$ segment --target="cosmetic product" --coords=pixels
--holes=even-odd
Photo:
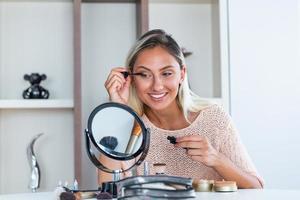
[[[68,188],[68,181],[65,181],[64,186],[66,188]]]
[[[157,175],[161,175],[165,174],[166,164],[164,163],[154,163],[153,165],[155,174]]]
[[[215,181],[213,187],[213,191],[218,192],[233,192],[237,191],[237,186],[235,181],[226,181],[222,180],[224,181]]]
[[[76,200],[81,199],[79,200],[83,199],[87,199],[96,197],[96,193],[100,190],[76,190],[70,189],[66,187],[62,187],[64,190],[64,192],[71,193],[72,195],[73,193],[76,198]],[[64,195],[67,196],[67,194]],[[70,194],[68,195],[71,196]]]
[[[149,175],[149,164],[146,160],[144,163],[144,174],[145,176]]]
[[[129,76],[143,75],[141,74],[143,73],[133,73],[126,71],[121,72],[123,75],[125,79]]]
[[[97,194],[96,198],[99,199],[103,200],[106,199],[113,199],[112,195],[106,192],[101,192]]]
[[[176,144],[177,142],[176,141],[176,137],[172,136],[167,136],[167,138],[171,144]]]
[[[213,180],[197,179],[195,180],[194,180],[192,185],[195,191],[198,192],[211,192],[213,187],[214,182]]]
[[[73,188],[74,190],[78,190],[79,188],[78,187],[78,183],[76,179],[75,179],[73,184]]]
[[[139,137],[142,131],[141,126],[135,121],[133,126],[130,138],[126,148],[125,153],[129,154],[133,153],[133,150],[137,141],[137,140]]]
[[[60,196],[63,192],[67,192],[66,191],[62,186],[57,186],[54,191],[54,195],[55,199],[54,197],[55,200],[60,200]]]
[[[62,192],[60,196],[60,200],[78,200],[74,194],[70,192]]]
[[[117,147],[118,143],[118,141],[116,137],[110,136],[106,136],[100,139],[102,140],[99,141],[99,145],[100,144],[106,148],[113,150]]]
[[[82,199],[86,199],[95,198],[96,197],[96,193],[95,192],[91,192],[85,191],[87,192],[80,191],[82,192],[74,192],[75,196],[78,198]]]

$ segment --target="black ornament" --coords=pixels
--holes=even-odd
[[[25,90],[24,90],[23,94],[23,98],[26,99],[47,99],[49,98],[49,94],[48,90],[44,89],[43,87],[39,85],[41,81],[46,79],[48,77],[44,74],[35,73],[31,73],[31,75],[26,74],[24,75],[24,79],[30,82],[31,86]]]

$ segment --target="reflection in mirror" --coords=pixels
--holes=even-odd
[[[106,107],[95,114],[92,121],[91,126],[91,131],[97,145],[100,149],[111,155],[119,156],[129,156],[137,152],[141,145],[142,141],[142,135],[141,133],[142,129],[139,123],[136,121],[134,116],[126,110],[115,107]]]

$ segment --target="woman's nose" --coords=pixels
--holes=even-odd
[[[153,77],[153,81],[152,86],[154,91],[159,91],[163,89],[164,88],[163,83],[163,81],[158,77]]]

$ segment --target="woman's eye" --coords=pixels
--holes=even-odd
[[[172,75],[172,72],[165,72],[164,71],[163,76],[168,76]]]
[[[151,74],[149,73],[143,72],[139,74],[141,75],[140,76],[144,78],[151,78]]]

